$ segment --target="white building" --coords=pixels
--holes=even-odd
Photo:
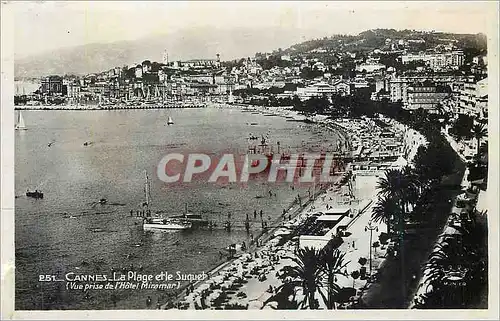
[[[349,84],[348,84],[343,81],[338,81],[332,85],[327,83],[323,82],[316,83],[302,88],[297,88],[296,95],[303,101],[313,97],[317,97],[330,96],[334,94],[349,95],[350,93],[350,88]]]
[[[463,51],[458,50],[454,51],[441,53],[437,53],[427,54],[429,53],[410,54],[402,55],[401,58],[402,63],[405,64],[416,61],[422,61],[432,69],[436,71],[447,68],[448,67],[456,69],[464,64],[464,55]]]
[[[361,72],[363,72],[363,70],[369,73],[379,70],[385,69],[386,67],[385,65],[377,63],[363,63],[356,66],[356,71]]]
[[[488,104],[488,77],[477,82],[467,82],[464,84],[464,88],[460,93],[459,108],[459,112],[465,114],[478,116],[482,118],[487,118]]]

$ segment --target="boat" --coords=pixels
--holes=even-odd
[[[149,229],[172,230],[186,230],[192,228],[192,223],[185,220],[180,219],[166,218],[144,218],[143,227],[145,229]]]
[[[42,192],[37,190],[33,191],[31,191],[27,190],[26,195],[28,197],[29,197],[37,199],[43,199],[43,194]]]
[[[208,226],[209,222],[209,221],[203,218],[202,215],[198,214],[189,213],[187,209],[187,203],[186,205],[184,214],[171,216],[170,215],[169,219],[179,219],[183,221],[191,223],[192,227],[195,228],[203,227]]]
[[[19,111],[16,124],[15,126],[15,130],[27,130],[26,126],[25,125],[24,119],[22,115],[21,111]]]
[[[99,201],[100,204],[103,205],[107,203],[107,199],[103,198],[102,197]]]
[[[168,118],[167,125],[171,125],[174,124],[173,119],[169,116]]]
[[[147,172],[145,171],[145,201],[142,205],[146,208],[144,212],[146,215],[143,219],[143,229],[148,230],[148,229],[167,230],[186,230],[191,228],[193,224],[187,220],[182,218],[171,218],[155,217],[151,217],[150,202],[150,189],[149,178]]]

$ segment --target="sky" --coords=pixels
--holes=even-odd
[[[59,48],[92,43],[105,43],[123,40],[131,40],[196,26],[211,26],[219,28],[244,27],[281,27],[305,28],[322,32],[326,36],[334,34],[356,34],[367,29],[382,28],[429,30],[469,33],[487,32],[490,22],[484,17],[487,12],[495,9],[490,2],[424,2],[420,1],[406,2],[349,2],[345,1],[329,2],[284,2],[234,2],[197,2],[193,1],[173,2],[158,2],[100,1],[92,2],[74,1],[70,2],[27,1],[7,3],[2,9],[8,8],[14,17],[14,40],[15,56],[19,58]]]

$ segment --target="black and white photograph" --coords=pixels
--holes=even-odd
[[[108,311],[107,318],[154,315],[165,319],[215,315],[222,318],[241,316],[264,318],[297,315],[336,319],[344,317],[374,318],[373,310],[403,312],[406,316],[437,309],[435,318],[462,312],[464,318],[491,318],[498,310],[498,1],[355,2],[147,1],[6,1],[2,5],[2,319],[37,318],[35,312]],[[240,310],[232,313],[212,310]]]

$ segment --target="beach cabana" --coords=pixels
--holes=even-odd
[[[448,235],[457,235],[462,234],[458,230],[450,226],[449,226],[444,230],[443,234]]]

